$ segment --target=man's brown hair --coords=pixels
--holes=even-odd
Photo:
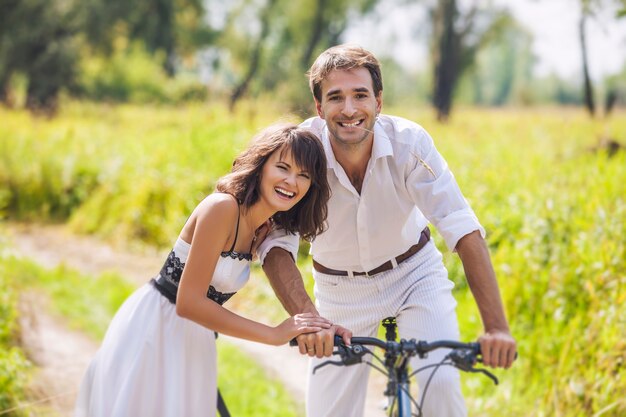
[[[321,102],[321,82],[334,70],[347,70],[364,67],[368,70],[372,78],[374,94],[377,98],[383,89],[382,78],[379,62],[372,53],[356,45],[345,44],[336,46],[330,48],[320,54],[307,73],[309,80],[309,84],[311,91],[318,102]]]

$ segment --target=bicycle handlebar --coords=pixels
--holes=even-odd
[[[385,341],[377,338],[367,337],[352,337],[350,346],[344,343],[342,337],[334,335],[334,345],[339,349],[332,354],[337,354],[341,357],[340,361],[328,360],[314,367],[313,374],[318,369],[329,364],[348,366],[362,362],[362,356],[368,353],[374,354],[364,346],[375,346],[384,350],[386,357],[397,358],[402,357],[406,359],[412,356],[423,358],[431,351],[441,348],[450,348],[450,352],[446,357],[454,367],[466,372],[478,372],[487,376],[497,385],[499,380],[490,372],[485,369],[474,367],[481,354],[480,344],[476,342],[467,343],[449,340],[440,340],[431,342],[411,340],[391,341]],[[292,346],[298,346],[295,338],[288,343]]]
[[[335,335],[333,342],[336,348],[331,355],[338,355],[338,360],[324,360],[315,364],[312,371],[313,375],[320,369],[329,365],[338,366],[349,366],[363,363],[370,366],[385,375],[388,380],[384,394],[388,397],[390,413],[394,412],[394,404],[398,404],[398,411],[404,415],[403,410],[408,410],[409,415],[417,415],[410,412],[413,403],[418,409],[420,417],[427,389],[433,376],[441,366],[452,366],[464,372],[482,374],[492,380],[495,385],[499,383],[498,378],[485,368],[476,367],[477,363],[482,362],[481,348],[478,342],[467,343],[451,340],[438,340],[430,342],[415,339],[395,341],[395,332],[389,332],[389,327],[385,326],[387,330],[387,340],[370,337],[352,337],[349,345],[345,344],[341,336]],[[415,375],[428,369],[433,369],[423,389],[421,403],[416,402],[409,391],[410,379]],[[414,357],[425,358],[429,352],[441,348],[450,349],[441,360],[437,359],[434,363],[414,364],[418,369],[410,370],[410,359]],[[384,351],[384,359],[379,356],[372,348],[371,350],[366,346],[377,347]],[[298,346],[295,338],[288,343],[292,346]],[[370,355],[370,359],[364,360],[365,355]]]
[[[419,355],[423,355],[433,350],[441,348],[460,349],[466,349],[470,350],[475,354],[480,354],[480,344],[476,342],[467,343],[448,340],[440,340],[432,342],[409,340],[401,340],[400,342],[386,341],[377,338],[367,337],[351,337],[351,345],[360,345],[375,346],[384,350],[395,349],[399,345],[401,350],[414,352]],[[342,337],[334,335],[334,346],[345,346]],[[298,346],[295,338],[289,342],[290,346]]]

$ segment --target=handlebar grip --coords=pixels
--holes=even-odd
[[[343,344],[343,340],[341,336],[335,335],[334,338],[334,346],[339,346]],[[296,338],[294,338],[289,341],[289,346],[294,347],[298,346],[298,344]]]
[[[482,355],[481,347],[479,342],[472,342],[474,343],[470,343],[471,347],[476,354]],[[518,352],[516,351],[514,356],[514,360],[517,360],[518,358]]]

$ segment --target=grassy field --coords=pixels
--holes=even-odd
[[[626,143],[626,113],[618,111],[610,120],[591,120],[579,110],[550,108],[519,110],[459,109],[450,124],[438,125],[429,110],[400,108],[387,111],[419,121],[432,135],[485,228],[512,329],[519,342],[520,358],[513,370],[497,373],[503,383],[497,387],[472,375],[463,378],[471,416],[621,416],[626,414],[626,383],[624,330],[626,326],[626,151],[612,155],[594,149],[603,137]],[[24,112],[0,110],[0,211],[8,219],[65,222],[80,233],[94,233],[113,241],[169,247],[193,206],[207,194],[254,132],[272,122],[286,118],[267,105],[246,107],[234,116],[218,105],[171,108],[115,106],[71,103],[56,120],[34,119]],[[446,263],[456,287],[461,328],[465,339],[475,339],[480,332],[480,321],[457,257],[447,252]],[[263,309],[277,316],[283,314],[263,279],[257,276],[238,300],[241,308]],[[303,256],[301,262],[310,289],[310,260]]]
[[[32,368],[31,364],[26,358],[19,345],[18,300],[19,294],[18,283],[8,274],[8,265],[2,261],[5,247],[3,236],[0,229],[0,286],[2,290],[0,294],[0,411],[11,409],[17,406],[18,400],[24,398],[29,374]],[[17,413],[13,413],[8,416],[17,416]]]

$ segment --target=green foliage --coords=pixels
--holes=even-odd
[[[8,259],[4,261],[7,275],[16,280],[19,278],[23,285],[45,291],[50,297],[52,310],[67,318],[71,326],[88,334],[97,339],[101,338],[112,316],[122,303],[135,288],[116,273],[104,273],[97,277],[87,277],[63,265],[50,270],[41,267],[31,261],[18,259]]]
[[[118,50],[108,59],[103,56],[93,56],[82,60],[81,78],[82,94],[91,99],[99,101],[116,101],[121,102],[128,101],[141,103],[146,102],[162,102],[166,99],[163,85],[167,77],[158,63],[161,59],[154,60],[144,51],[140,44],[136,44],[132,47]]]
[[[18,302],[18,290],[17,285],[19,281],[10,276],[8,272],[4,254],[0,253],[0,286],[2,290],[0,294],[0,411],[11,409],[19,404],[19,400],[23,398],[29,375],[31,365],[18,345],[18,334],[19,330],[17,306]],[[11,416],[18,416],[23,415],[18,411],[7,414]],[[0,251],[4,249],[4,243],[0,241]]]
[[[92,98],[139,102],[158,101],[204,100],[207,94],[198,81],[186,79],[164,82],[184,67],[176,59],[187,58],[200,47],[212,42],[215,34],[204,21],[204,2],[196,0],[174,0],[108,1],[96,0],[78,1],[6,0],[0,6],[0,102],[14,104],[14,78],[22,75],[27,81],[25,105],[33,111],[54,114],[58,108],[60,92],[81,93]],[[118,52],[119,43],[137,42],[150,53],[141,52],[137,46],[122,53]],[[79,57],[80,53],[88,55],[84,63]],[[79,76],[83,84],[76,82]],[[84,73],[79,75],[81,65]]]
[[[198,81],[182,75],[174,78],[168,77],[161,64],[166,58],[161,52],[151,56],[143,47],[141,43],[135,43],[131,46],[120,45],[108,58],[102,55],[91,55],[84,57],[81,63],[80,78],[76,89],[76,93],[91,100],[104,101],[142,103],[176,103],[192,101],[204,101],[207,97],[207,89]]]
[[[120,0],[103,1],[99,0],[86,0],[82,4],[83,29],[89,43],[101,51],[110,52],[115,49],[116,36],[121,32],[127,40],[141,42],[151,53],[162,52],[171,58],[170,54],[177,50],[183,55],[193,47],[203,46],[207,43],[211,42],[215,34],[208,25],[205,18],[206,8],[205,2],[198,0],[138,0],[131,2]],[[169,62],[164,60],[163,64],[166,69]]]
[[[102,106],[69,106],[63,117],[48,121],[35,120],[26,113],[0,111],[7,122],[0,125],[0,194],[4,197],[5,215],[12,219],[70,220],[73,227],[81,231],[94,232],[116,239],[138,238],[148,243],[168,246],[195,205],[211,192],[218,177],[228,172],[235,154],[243,148],[260,126],[268,124],[268,116],[261,113],[258,121],[252,113],[249,121],[244,123],[230,115],[223,108],[198,106],[174,109],[128,107],[110,108]]]
[[[318,53],[331,46],[342,42],[346,29],[355,28],[367,21],[378,22],[378,14],[385,13],[379,0],[294,1],[284,0],[259,1],[241,0],[227,2],[192,0],[4,0],[0,6],[0,102],[15,106],[24,104],[34,111],[53,115],[66,95],[103,101],[174,103],[207,100],[207,87],[213,94],[225,96],[239,90],[242,96],[280,98],[286,108],[302,116],[311,112],[311,102],[304,75]],[[437,70],[415,75],[389,63],[392,74],[386,73],[388,98],[399,104],[410,97],[422,101],[434,98],[442,110],[441,119],[450,111],[458,77],[466,72],[453,99],[491,105],[556,102],[577,105],[583,103],[577,80],[533,79],[528,71],[532,63],[528,38],[511,17],[490,3],[483,7],[456,7],[456,1],[437,1],[440,7],[446,6],[446,13],[432,13],[423,22],[418,14],[429,5],[407,9],[407,13],[415,13],[413,26],[432,32],[431,40],[451,40],[449,45],[444,42],[431,54]],[[615,12],[615,20],[623,17],[623,1],[595,1],[586,2],[596,11],[606,6]],[[18,101],[15,97],[23,79],[26,98]],[[465,69],[471,67],[476,55],[479,65],[470,75]],[[429,93],[431,79],[437,83],[436,93]],[[403,6],[406,1],[391,1],[392,5]],[[443,15],[450,17],[443,26]]]
[[[86,151],[75,154],[60,150],[71,147],[75,132],[73,128],[62,131],[51,128],[47,137],[41,135],[41,125],[34,123],[32,118],[24,112],[16,112],[12,118],[6,118],[0,128],[0,210],[14,218],[25,219],[43,218],[52,220],[65,218],[89,196],[98,182],[98,171],[94,169],[97,156],[93,155],[96,149],[91,149],[91,158]],[[24,136],[21,130],[24,124],[30,124],[33,129],[30,136]],[[34,148],[42,158],[38,160],[32,159]],[[85,143],[83,149],[89,149],[91,145]],[[57,158],[48,157],[56,154]]]
[[[276,381],[267,378],[262,369],[255,363],[253,359],[242,353],[232,346],[222,342],[218,338],[218,361],[220,366],[218,376],[218,386],[223,396],[230,413],[235,416],[263,417],[268,416],[285,417],[302,415],[303,411],[293,400],[287,391]]]
[[[11,409],[19,405],[19,400],[24,397],[24,392],[28,379],[28,371],[31,366],[30,362],[25,358],[24,354],[19,348],[15,347],[6,348],[0,344],[0,411]],[[16,410],[5,415],[13,417],[18,417],[24,415],[21,411]]]
[[[597,413],[606,408],[606,415],[622,416],[626,408],[619,393],[625,390],[623,364],[626,357],[626,347],[620,334],[626,323],[626,247],[623,236],[626,231],[626,202],[623,183],[626,173],[626,155],[622,152],[613,157],[591,151],[591,145],[607,131],[620,138],[626,138],[626,126],[622,123],[602,124],[584,122],[581,115],[563,111],[553,111],[527,118],[517,112],[499,112],[490,117],[469,112],[457,123],[457,128],[465,127],[465,135],[453,137],[457,129],[436,129],[432,132],[439,141],[461,185],[487,230],[489,243],[513,332],[519,341],[520,359],[511,371],[498,373],[505,384],[495,389],[488,383],[468,376],[466,392],[474,411],[483,415],[502,415],[503,402],[509,404],[505,415],[526,416],[531,408],[538,411],[535,415],[583,416]],[[461,285],[458,292],[461,327],[469,340],[480,334],[480,324],[474,303],[465,286]],[[452,277],[459,283],[465,281],[457,258],[448,255],[447,260]],[[471,114],[481,120],[480,131],[469,118]]]
[[[439,121],[447,121],[451,111],[453,98],[458,83],[464,73],[475,64],[477,52],[484,46],[501,37],[503,33],[510,32],[514,21],[507,10],[494,7],[480,7],[476,4],[466,11],[459,7],[456,0],[442,0],[430,9],[432,30],[431,54],[433,69],[433,85],[432,102],[437,111]]]
[[[76,13],[76,5],[73,1],[68,2],[39,0],[24,0],[20,1],[8,0],[1,5],[0,38],[0,101],[5,102],[9,101],[12,77],[17,73],[24,74],[28,80],[26,106],[37,112],[53,113],[57,110],[59,92],[63,88],[73,85],[75,78],[75,65],[77,61],[75,39],[74,35],[78,28]]]
[[[507,103],[520,104],[527,104],[532,98],[532,92],[531,73],[533,61],[532,54],[532,36],[513,22],[509,21],[507,25],[499,30],[499,35],[481,48],[477,53],[475,65],[462,77],[456,99],[462,99],[471,95],[472,104],[501,106]],[[469,87],[471,82],[471,91],[467,91]]]
[[[240,0],[230,5],[225,27],[215,44],[221,55],[219,71],[229,78],[224,80],[225,88],[233,89],[250,69],[252,58],[258,49],[262,47],[262,52],[255,75],[250,84],[249,90],[252,97],[264,96],[269,93],[274,97],[279,97],[288,105],[290,110],[301,115],[308,114],[311,103],[310,94],[306,88],[301,88],[307,84],[304,75],[317,55],[329,47],[341,43],[340,38],[350,21],[371,12],[376,4],[377,0],[338,0],[330,2],[314,0],[302,0],[298,2],[283,0],[259,3],[248,0]],[[267,7],[272,7],[275,12],[270,12],[267,32],[263,42],[259,43],[261,21]]]
[[[432,113],[407,106],[387,112],[412,118],[428,128],[485,228],[512,329],[519,342],[520,358],[510,371],[497,371],[502,383],[498,388],[473,374],[463,377],[471,415],[498,416],[580,416],[587,415],[622,416],[626,411],[622,393],[626,391],[624,329],[626,325],[626,203],[623,181],[626,176],[626,155],[620,150],[613,156],[592,150],[600,138],[607,135],[623,143],[626,139],[626,117],[620,112],[607,121],[588,120],[581,111],[557,109],[481,111],[462,109],[448,125],[437,124]],[[32,199],[38,203],[9,204],[5,210],[7,217],[53,218],[39,207],[38,193],[45,190],[48,201],[58,201],[63,187],[42,184],[38,166],[48,166],[45,176],[68,177],[68,183],[76,184],[76,172],[88,171],[96,186],[70,210],[70,223],[78,230],[169,245],[193,206],[210,190],[218,176],[228,171],[232,158],[259,127],[277,119],[270,106],[260,105],[241,110],[239,120],[220,107],[187,106],[182,108],[72,105],[55,121],[33,120],[22,112],[0,111],[0,150],[0,188],[5,194],[32,187],[41,191],[17,194],[16,200]],[[461,329],[466,340],[474,339],[481,333],[481,323],[457,256],[446,252],[445,261],[455,283]],[[249,310],[261,308],[276,319],[285,315],[264,279],[258,278],[249,285],[251,298],[241,293],[232,302],[249,303]],[[303,258],[299,262],[311,291],[310,260]],[[61,170],[69,156],[86,168]],[[441,238],[434,234],[441,248]]]

